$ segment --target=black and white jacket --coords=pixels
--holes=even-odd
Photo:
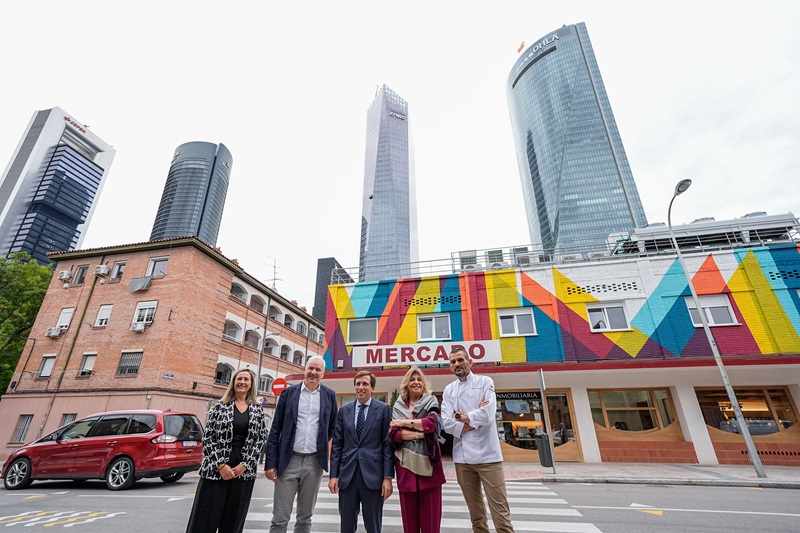
[[[221,480],[222,478],[218,471],[218,467],[228,462],[232,448],[233,432],[233,421],[235,405],[232,401],[230,404],[216,403],[208,412],[203,444],[203,459],[199,473],[201,477],[212,480]],[[239,477],[243,480],[252,480],[256,478],[258,460],[267,437],[267,422],[261,406],[250,404],[249,409],[249,421],[248,434],[242,450],[242,462],[246,467],[246,471]]]

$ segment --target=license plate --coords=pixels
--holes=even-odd
[[[183,446],[186,447],[192,447],[197,446],[197,442],[195,441],[182,441]]]

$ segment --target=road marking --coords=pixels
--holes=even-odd
[[[756,515],[758,516],[773,516],[796,517],[800,518],[800,514],[792,513],[767,512],[749,511],[723,510],[690,509],[669,508],[658,508],[662,511],[685,512],[690,513],[694,512],[699,513],[726,514]],[[640,511],[641,509],[626,507],[602,506],[581,506],[575,505],[574,508],[579,509],[623,510],[627,510]]]
[[[581,523],[524,521],[514,520],[513,524],[515,531],[553,532],[558,533],[602,533],[594,524]],[[467,531],[473,529],[470,519],[460,519],[442,518],[441,529],[452,528]],[[336,515],[322,515],[314,514],[311,524],[340,524],[340,516]],[[247,516],[247,521],[258,521],[269,522],[272,518],[272,513],[256,513],[250,512]],[[402,519],[398,517],[389,517],[383,516],[382,526],[402,526]],[[260,530],[246,529],[244,533],[250,532],[254,533]]]
[[[663,515],[663,511],[659,510],[652,510],[640,509],[636,509],[640,512],[654,515],[658,516],[662,516]]]
[[[45,497],[45,495],[32,495],[24,498],[23,499],[27,500],[32,499],[36,499]]]

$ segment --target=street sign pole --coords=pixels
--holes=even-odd
[[[545,431],[549,435],[548,443],[552,460],[552,465],[553,473],[555,476],[556,472],[554,453],[553,432],[552,434],[549,413],[549,409],[546,394],[546,389],[543,370],[539,369],[538,373],[544,417]]]

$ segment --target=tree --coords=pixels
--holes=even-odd
[[[29,336],[53,273],[53,266],[41,266],[25,252],[16,252],[7,257],[0,257],[0,392],[6,390]]]

